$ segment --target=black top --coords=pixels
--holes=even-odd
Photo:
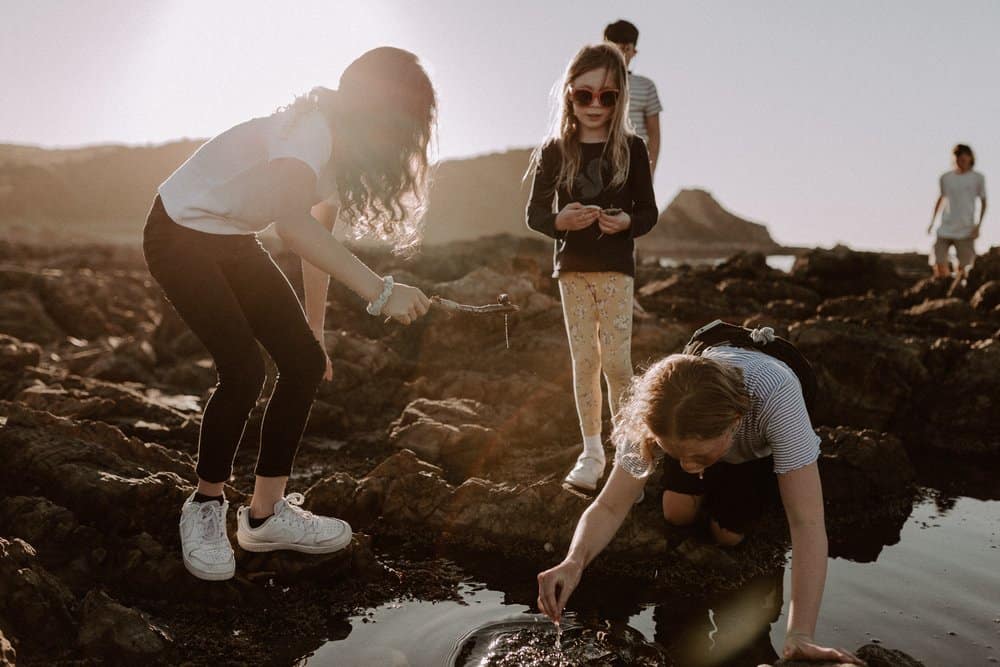
[[[649,232],[656,223],[658,215],[652,184],[648,153],[644,141],[635,135],[629,139],[630,163],[628,179],[619,189],[604,185],[611,180],[611,162],[603,154],[606,142],[581,144],[581,167],[570,193],[564,186],[555,191],[561,158],[561,148],[553,141],[544,146],[534,177],[531,194],[527,208],[527,223],[530,228],[555,239],[553,277],[557,277],[561,271],[578,272],[596,272],[611,271],[635,276],[634,239]],[[586,205],[595,204],[605,208],[620,208],[631,217],[631,228],[616,234],[601,234],[597,221],[583,230],[563,231],[556,230],[552,201],[557,194],[557,211],[574,201]]]

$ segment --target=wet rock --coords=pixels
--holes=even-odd
[[[1000,408],[1000,339],[988,339],[973,343],[963,355],[964,347],[957,345],[937,345],[936,354],[943,358],[935,366],[941,369],[933,381],[913,402],[912,410],[908,411],[903,428],[910,436],[910,442],[916,446],[927,446],[955,453],[1000,455],[1000,434],[996,429],[996,417]]]
[[[689,339],[691,334],[690,328],[673,323],[660,321],[655,318],[633,322],[632,349],[632,356],[633,364],[641,366],[645,363],[657,360],[667,355],[680,351]]]
[[[767,263],[767,258],[765,254],[760,252],[740,252],[731,256],[713,268],[713,275],[721,279],[731,278],[754,279],[773,278],[783,276],[781,271],[771,268]]]
[[[311,585],[321,585],[350,577],[356,579],[370,578],[382,575],[385,571],[371,550],[371,538],[356,532],[349,546],[337,552],[328,554],[306,554],[293,551],[280,551],[257,553],[237,550],[237,569],[252,581],[263,582],[270,580],[285,582],[307,582]]]
[[[807,319],[815,313],[815,307],[790,299],[784,299],[770,301],[766,303],[762,312],[766,315],[781,320],[790,321]]]
[[[6,462],[0,469],[0,485],[11,495],[38,495],[40,491],[53,501],[72,510],[76,516],[109,530],[144,530],[154,535],[175,534],[177,511],[192,489],[184,478],[173,472],[152,472],[125,458],[138,452],[144,445],[123,437],[116,429],[94,422],[76,422],[28,409],[16,404],[0,402],[0,413],[6,414],[6,424],[0,427],[0,458]],[[177,463],[165,452],[151,448],[144,453],[159,466]]]
[[[862,296],[847,296],[830,299],[821,303],[816,312],[820,317],[842,319],[861,322],[882,323],[888,320],[890,312],[890,305],[887,299],[871,295]]]
[[[164,632],[152,623],[139,611],[122,605],[101,591],[93,590],[84,598],[81,611],[81,624],[77,639],[79,647],[89,656],[116,662],[139,662],[161,664],[166,663],[171,643]]]
[[[441,401],[419,399],[408,405],[390,433],[390,442],[398,449],[410,449],[423,459],[433,462],[438,462],[451,473],[464,479],[475,471],[489,466],[503,451],[505,444],[494,428],[492,410],[487,406],[471,399],[449,399]]]
[[[732,302],[750,300],[760,303],[766,303],[778,300],[791,300],[809,306],[815,307],[821,301],[821,297],[816,291],[796,284],[786,279],[756,280],[751,281],[735,278],[725,280],[717,285],[717,289]]]
[[[956,285],[961,293],[954,296],[972,295],[982,286],[988,282],[1000,280],[1000,246],[993,246],[985,253],[977,257],[973,266],[969,271],[965,285]]]
[[[12,496],[0,499],[0,534],[20,538],[37,549],[40,562],[48,569],[57,574],[74,589],[92,579],[95,568],[99,567],[104,560],[103,539],[98,530],[80,525],[71,511],[39,496]],[[87,549],[80,549],[78,545],[87,545]]]
[[[872,289],[879,291],[905,288],[907,281],[900,276],[892,262],[877,253],[853,251],[845,247],[839,246],[831,250],[815,249],[797,257],[790,274],[793,278],[827,298],[849,295],[863,294]]]
[[[20,388],[25,369],[38,364],[41,358],[41,350],[39,346],[33,343],[25,343],[14,337],[0,334],[0,399],[12,398]]]
[[[169,363],[195,356],[202,358],[208,356],[206,348],[194,334],[172,306],[164,299],[160,299],[159,306],[160,317],[152,338],[152,343],[156,357],[162,363]]]
[[[666,279],[648,283],[638,288],[636,293],[638,301],[647,310],[664,316],[672,320],[684,322],[708,322],[717,318],[725,320],[733,309],[726,296],[715,288],[715,284],[706,276],[687,271],[682,271]],[[741,305],[744,311],[756,309],[759,304],[752,304],[745,302]]]
[[[811,363],[818,376],[819,392],[813,417],[815,424],[842,425],[885,430],[916,392],[922,389],[930,377],[921,360],[923,351],[892,336],[855,323],[822,319],[795,324],[790,329],[790,339]]]
[[[948,292],[953,282],[953,278],[931,276],[921,280],[905,290],[899,298],[899,307],[908,308],[926,301],[944,298],[948,297]]]
[[[204,358],[188,358],[169,367],[159,369],[157,375],[162,383],[175,387],[183,388],[188,391],[204,392],[216,386],[218,377],[213,360],[209,357]]]
[[[39,563],[34,547],[18,538],[8,539],[0,537],[0,625],[11,628],[18,640],[32,646],[46,646],[59,645],[72,631],[75,626],[73,615],[75,601],[69,590]]]
[[[988,313],[995,310],[1000,304],[1000,280],[993,280],[983,284],[974,294],[970,301],[970,305],[977,311]]]
[[[932,299],[914,306],[905,311],[901,314],[916,321],[925,320],[939,320],[947,322],[966,322],[974,316],[974,311],[967,301],[956,298]]]
[[[24,389],[16,398],[34,408],[63,416],[101,420],[116,425],[130,434],[149,438],[197,441],[199,427],[196,420],[201,417],[198,397],[171,395],[139,386],[55,373],[41,369],[34,369],[25,376],[34,382]]]
[[[819,464],[824,490],[824,500],[847,512],[849,507],[868,507],[876,498],[885,506],[893,497],[911,500],[915,493],[916,474],[900,439],[890,434],[869,430],[855,430],[844,427],[828,428],[822,427],[818,429],[821,438],[821,455]]]
[[[0,332],[26,341],[44,344],[61,339],[64,335],[58,326],[47,313],[39,298],[32,292],[21,290],[9,290],[0,293]]]

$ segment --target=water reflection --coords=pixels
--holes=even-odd
[[[773,662],[778,657],[771,643],[771,626],[781,615],[783,596],[783,571],[754,580],[739,590],[715,596],[692,606],[658,604],[653,612],[655,641],[664,647],[676,664],[694,667],[732,667]]]

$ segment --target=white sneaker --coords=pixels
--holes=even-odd
[[[212,501],[199,503],[194,501],[194,493],[185,502],[182,507],[179,525],[184,566],[195,577],[205,580],[227,580],[235,575],[235,560],[234,553],[226,532],[226,520],[229,504],[226,500],[222,504]]]
[[[581,454],[571,472],[565,477],[564,481],[571,485],[585,490],[592,491],[596,490],[597,484],[603,475],[605,467],[605,461],[592,457]]]
[[[247,551],[260,552],[279,550],[291,550],[313,554],[322,554],[335,552],[344,548],[352,541],[352,530],[348,523],[339,519],[314,515],[300,507],[305,497],[300,493],[292,493],[274,504],[274,514],[256,529],[249,524],[250,508],[244,505],[237,510],[237,537],[239,545]]]

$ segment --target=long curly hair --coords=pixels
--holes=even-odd
[[[602,43],[583,47],[570,62],[561,81],[552,89],[552,101],[553,115],[547,140],[533,151],[526,177],[532,175],[540,164],[542,151],[547,144],[556,143],[560,149],[562,157],[556,186],[571,190],[580,168],[581,158],[578,121],[574,113],[570,90],[572,83],[577,77],[596,69],[607,69],[615,86],[620,92],[609,122],[609,133],[604,152],[609,158],[613,173],[609,187],[621,187],[628,179],[630,159],[629,140],[634,133],[628,116],[629,88],[627,67],[621,51],[614,44]]]
[[[741,370],[701,356],[675,354],[664,358],[649,367],[643,374],[635,376],[622,398],[620,407],[613,421],[612,441],[620,451],[637,442],[646,464],[653,462],[657,437],[669,440],[708,439],[718,437],[749,410],[750,400]]]
[[[302,114],[319,109],[323,112],[331,127],[337,192],[340,200],[340,216],[353,238],[374,238],[390,244],[397,253],[405,253],[416,249],[421,239],[431,173],[430,146],[435,133],[437,110],[436,93],[423,66],[413,53],[393,47],[379,47],[365,53],[350,64],[341,75],[337,91],[317,87],[280,111],[291,111],[289,123],[294,123]]]

